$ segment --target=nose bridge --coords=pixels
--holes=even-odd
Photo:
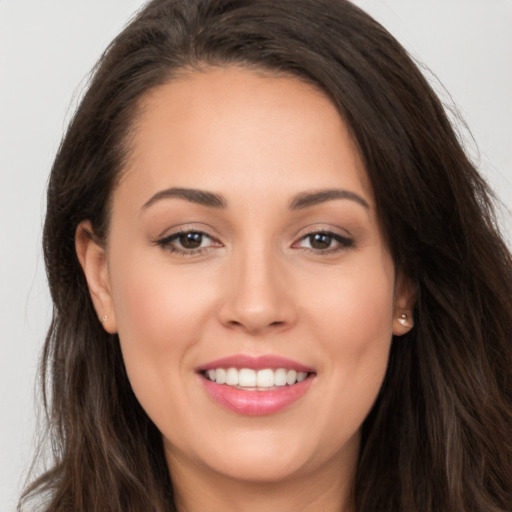
[[[293,311],[293,306],[286,291],[286,277],[282,263],[282,256],[277,249],[270,243],[254,239],[235,248],[229,262],[227,290],[224,301],[221,307],[221,315],[223,323],[230,326],[238,326],[249,332],[254,333],[271,328],[283,327],[291,324],[294,318]]]

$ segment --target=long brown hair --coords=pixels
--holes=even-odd
[[[45,511],[174,511],[171,477],[164,458],[160,433],[137,402],[126,375],[117,336],[106,334],[99,324],[75,253],[74,237],[78,222],[89,218],[100,241],[108,236],[110,199],[130,148],[130,133],[136,126],[138,100],[149,90],[172,79],[182,71],[210,66],[238,65],[291,75],[316,85],[330,97],[353,134],[371,181],[383,232],[397,267],[416,285],[415,329],[393,342],[387,374],[378,399],[363,426],[362,444],[354,491],[357,512],[503,512],[512,510],[512,260],[495,224],[492,195],[462,149],[438,98],[401,46],[384,28],[347,0],[155,0],[149,3],[111,44],[99,62],[93,78],[58,151],[49,184],[43,248],[54,308],[42,361],[42,379],[54,457],[53,465],[26,490],[23,500],[45,495]]]

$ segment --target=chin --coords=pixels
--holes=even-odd
[[[240,456],[235,452],[231,458],[220,461],[216,461],[216,463],[211,469],[222,476],[245,483],[262,484],[269,484],[281,482],[294,478],[303,473],[307,474],[311,462],[297,454],[283,453],[283,451],[277,450],[270,454],[253,454],[253,456]]]

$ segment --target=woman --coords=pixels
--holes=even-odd
[[[26,493],[47,495],[46,510],[194,510],[451,511],[504,511],[512,509],[512,391],[511,387],[512,259],[495,227],[489,191],[459,145],[439,101],[399,44],[373,20],[347,1],[158,0],[149,4],[106,51],[58,153],[51,175],[44,235],[45,256],[55,310],[44,353],[43,376],[51,376],[50,418],[56,455],[55,464]]]

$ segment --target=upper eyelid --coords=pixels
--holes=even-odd
[[[349,238],[352,239],[353,237],[349,230],[336,226],[328,225],[314,224],[301,229],[296,235],[297,240],[312,234],[321,233],[329,234],[345,238]]]
[[[340,243],[344,241],[353,243],[354,241],[352,237],[343,235],[332,231],[320,230],[318,231],[313,231],[309,233],[305,234],[298,238],[295,244],[306,239],[311,236],[318,234],[321,234],[329,236]]]
[[[215,230],[210,226],[206,224],[202,224],[199,226],[192,224],[182,224],[166,228],[166,229],[156,236],[156,240],[168,239],[174,236],[186,233],[200,233],[205,235],[213,239],[218,239],[220,237],[216,234],[212,234]]]
[[[184,234],[195,233],[199,234],[204,235],[210,238],[213,238],[210,234],[204,231],[197,229],[181,229],[177,230],[172,232],[172,233],[164,235],[158,238],[165,239],[170,239],[178,237]]]

